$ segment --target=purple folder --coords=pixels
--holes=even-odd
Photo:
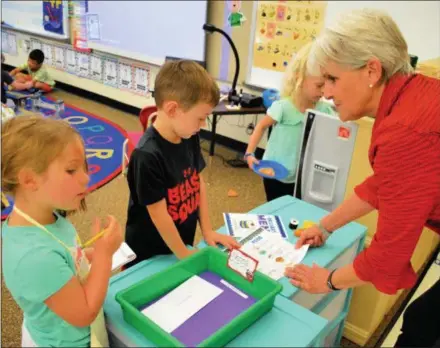
[[[198,275],[198,276],[223,290],[221,294],[171,333],[171,334],[186,346],[190,347],[194,347],[198,345],[251,306],[256,303],[256,299],[246,294],[249,298],[244,298],[219,281],[223,279],[213,272],[205,271]],[[141,311],[156,302],[165,295],[141,308]]]

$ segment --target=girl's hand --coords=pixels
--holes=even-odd
[[[95,242],[95,248],[96,252],[104,253],[111,257],[118,249],[121,245],[123,241],[122,229],[115,217],[109,215],[107,218],[106,227],[104,228],[105,232],[104,235]],[[100,220],[95,218],[93,229],[94,234],[98,233],[102,230]]]
[[[246,160],[248,165],[251,170],[253,170],[253,165],[255,164],[259,164],[259,161],[253,156],[248,156]]]

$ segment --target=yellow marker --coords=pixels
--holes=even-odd
[[[1,200],[5,207],[6,208],[10,206],[8,199],[6,197],[2,191],[1,196]]]
[[[89,240],[83,244],[82,248],[84,248],[88,247],[94,243],[104,235],[104,234],[108,231],[104,230],[100,232],[95,236],[93,237]]]

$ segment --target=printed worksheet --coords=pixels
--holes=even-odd
[[[68,49],[66,51],[66,68],[68,72],[76,74],[76,53],[74,50]]]
[[[286,267],[298,264],[302,261],[308,251],[309,245],[305,245],[297,250],[293,244],[276,234],[268,232],[262,228],[258,228],[240,241],[242,251],[259,261],[257,270],[276,280],[282,278]]]
[[[90,57],[90,74],[92,79],[102,82],[103,78],[103,62],[101,58],[93,55],[91,56]]]

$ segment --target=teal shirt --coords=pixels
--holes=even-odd
[[[300,144],[303,128],[303,123],[305,118],[305,114],[301,113],[292,102],[290,98],[284,98],[274,102],[268,110],[267,114],[276,121],[267,144],[263,159],[276,161],[280,163],[288,169],[289,175],[281,181],[285,183],[294,183],[296,178],[296,172],[299,159]],[[318,102],[314,109],[330,114],[334,114],[330,105],[324,102]]]
[[[47,307],[44,301],[57,292],[75,275],[75,268],[73,259],[69,251],[51,236],[39,228],[32,226],[8,227],[8,221],[4,221],[2,231],[2,265],[5,284],[16,302],[22,310],[24,315],[24,322],[27,329],[36,345],[40,347],[86,347],[90,345],[90,327],[79,328],[73,326],[65,321]],[[76,245],[76,232],[72,224],[61,216],[57,216],[57,221],[53,224],[44,226],[67,245],[72,247]]]

